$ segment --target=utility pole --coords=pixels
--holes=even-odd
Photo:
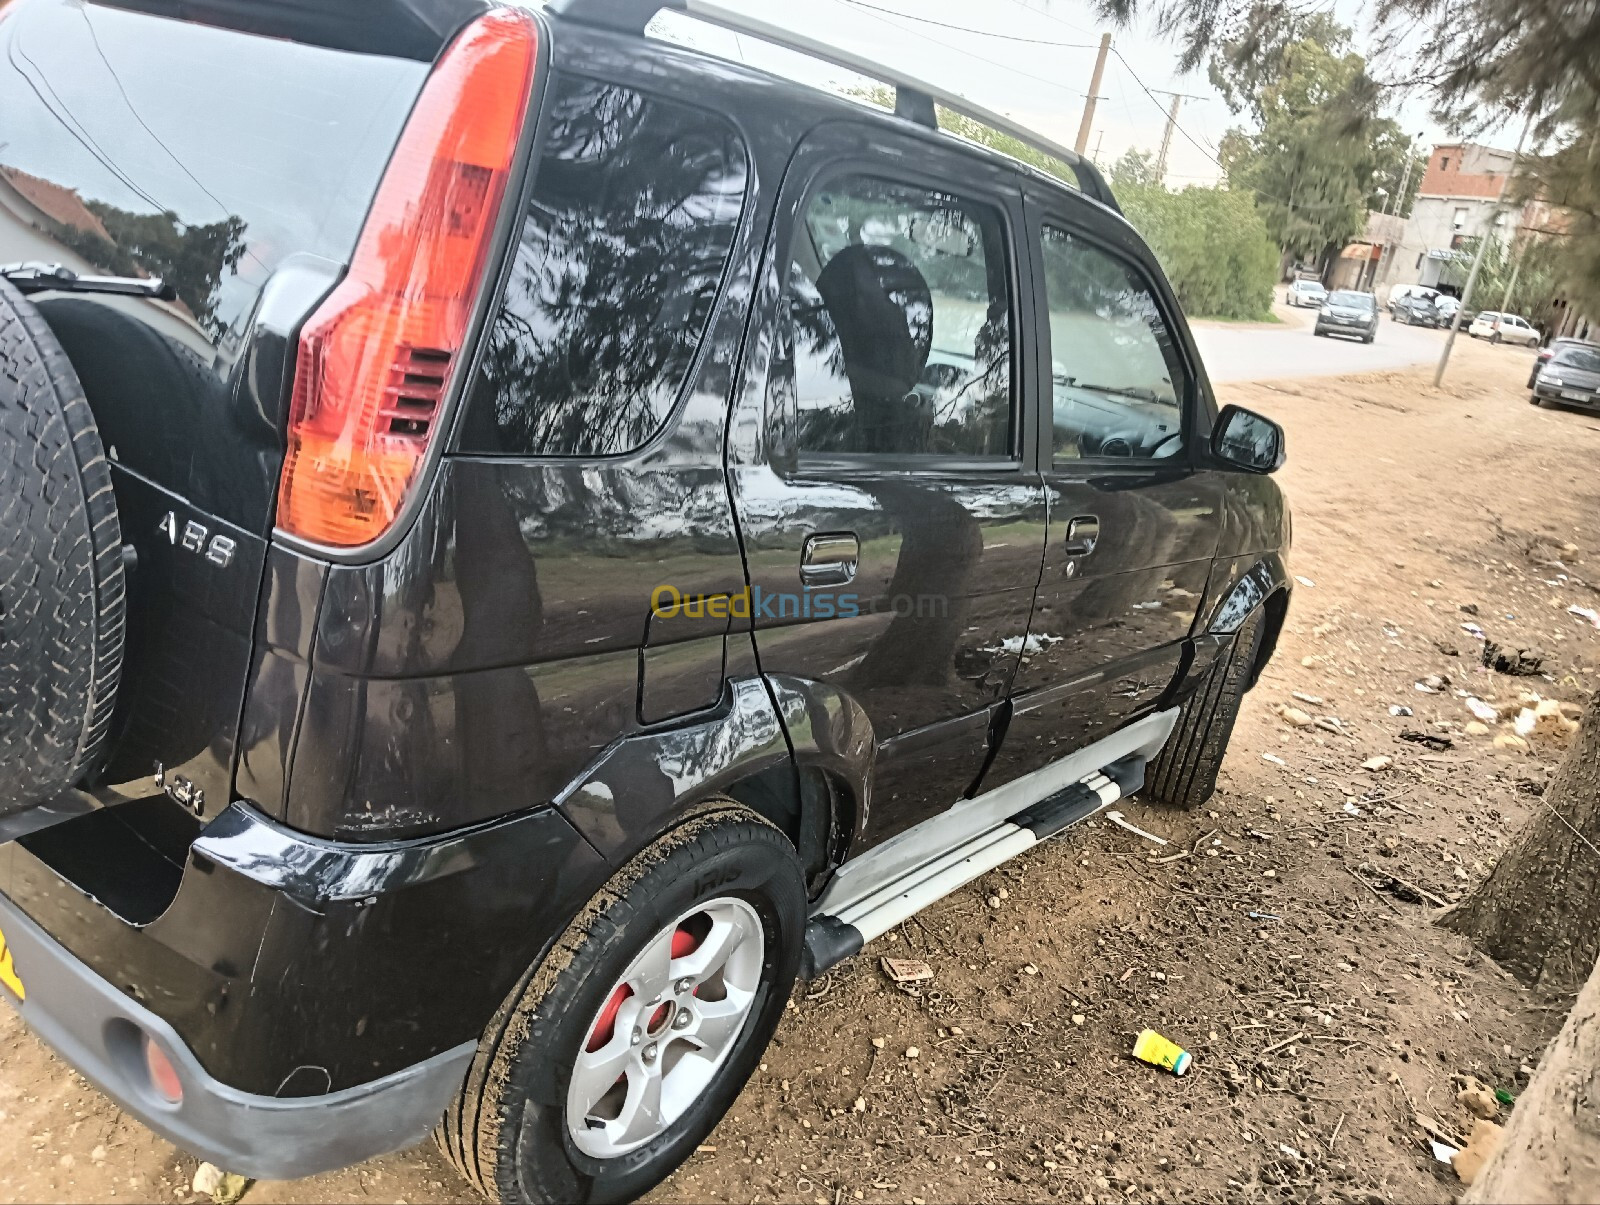
[[[1102,34],[1077,136],[1074,149],[1079,155],[1083,155],[1086,149],[1092,125],[1107,58],[1112,42],[1112,35],[1108,32]]]
[[[1091,157],[1093,162],[1098,166],[1100,165],[1101,147],[1103,143],[1104,133],[1103,127],[1097,138],[1094,152]]]
[[[1158,182],[1164,186],[1169,151],[1183,94],[1173,93],[1155,170]]]
[[[1516,233],[1515,229],[1512,234],[1512,241],[1514,256],[1513,272],[1504,292],[1499,312],[1505,313],[1508,309],[1510,300],[1520,274],[1520,270],[1525,254],[1515,254],[1514,247]]]
[[[1154,90],[1159,93],[1171,95],[1172,101],[1169,109],[1160,149],[1155,166],[1155,172],[1158,182],[1164,186],[1168,156],[1179,110],[1182,99],[1204,99],[1190,94],[1168,93],[1161,90]]]
[[[1443,350],[1436,371],[1433,383],[1436,388],[1440,386],[1463,318],[1471,302],[1473,290],[1483,264],[1489,242],[1494,236],[1496,221],[1503,207],[1506,193],[1517,171],[1525,141],[1536,115],[1530,112],[1520,136],[1512,161],[1490,214],[1485,232],[1480,238],[1479,245]]]

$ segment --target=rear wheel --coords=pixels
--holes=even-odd
[[[106,459],[97,429],[73,366],[35,307],[9,284],[0,279],[0,816],[45,800],[83,779],[105,742],[122,658],[124,630],[124,590],[120,528]]]
[[[602,888],[491,1023],[457,1100],[441,1124],[437,1139],[451,1161],[492,1200],[507,1202],[595,1202],[633,1199],[661,1181],[689,1156],[738,1096],[780,1020],[798,970],[806,916],[805,878],[794,849],[777,828],[730,801],[693,817],[631,861]]]
[[[1183,704],[1177,725],[1147,773],[1144,794],[1159,802],[1184,808],[1195,808],[1210,799],[1260,650],[1265,628],[1264,614],[1259,608],[1244,623],[1188,701]]]

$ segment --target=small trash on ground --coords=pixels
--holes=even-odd
[[[1320,706],[1325,702],[1324,698],[1320,696],[1299,691],[1294,691],[1291,696],[1296,700],[1311,706]]]
[[[1262,753],[1263,760],[1281,766],[1286,766],[1287,762],[1281,757],[1275,754],[1269,753]]]
[[[1459,1153],[1459,1149],[1434,1139],[1430,1139],[1430,1145],[1434,1156],[1437,1161],[1452,1166],[1454,1156]]]
[[[1343,806],[1343,811],[1348,814],[1355,817],[1360,817],[1365,813],[1352,801],[1347,800]]]
[[[1463,623],[1461,626],[1462,631],[1480,640],[1487,640],[1487,636],[1484,630],[1476,623]]]
[[[1256,911],[1251,911],[1247,913],[1247,918],[1253,920],[1281,920],[1281,916],[1272,913]]]
[[[1315,582],[1308,578],[1297,574],[1295,579],[1298,584],[1307,588],[1315,588]]]
[[[1428,694],[1439,694],[1448,689],[1450,682],[1447,676],[1434,674],[1417,681],[1414,685],[1417,691]]]
[[[1410,729],[1405,729],[1399,735],[1401,740],[1422,745],[1436,751],[1448,750],[1454,747],[1454,743],[1451,738]]]
[[[1137,1036],[1132,1052],[1134,1057],[1149,1064],[1166,1069],[1179,1076],[1185,1074],[1193,1059],[1188,1052],[1154,1030],[1146,1029]]]
[[[1389,715],[1397,717],[1414,717],[1414,711],[1411,707],[1399,705],[1391,705],[1389,708]]]
[[[1503,1129],[1496,1123],[1486,1120],[1478,1120],[1466,1146],[1452,1157],[1452,1165],[1463,1184],[1471,1185],[1498,1148],[1503,1136]]]
[[[1552,699],[1539,699],[1531,705],[1523,708],[1516,718],[1513,725],[1516,735],[1526,740],[1541,739],[1565,743],[1579,728],[1577,720],[1568,716],[1565,708],[1571,706]]]
[[[1520,649],[1510,651],[1491,640],[1485,642],[1481,655],[1482,664],[1495,672],[1510,676],[1539,676],[1543,670],[1544,657],[1535,649]]]
[[[1390,757],[1380,755],[1368,759],[1361,764],[1362,769],[1373,773],[1386,771],[1392,767],[1393,761]]]
[[[880,964],[887,977],[894,983],[913,983],[934,979],[934,973],[930,965],[924,961],[913,959],[901,959],[884,956],[880,958]]]
[[[1567,613],[1583,619],[1600,630],[1600,613],[1592,608],[1585,608],[1575,604],[1567,607]]]
[[[1300,709],[1279,704],[1274,708],[1274,712],[1284,723],[1294,727],[1304,728],[1313,725],[1313,718],[1306,712]]]
[[[1498,1102],[1509,1107],[1514,1105],[1516,1100],[1516,1095],[1503,1088],[1496,1088],[1494,1092],[1495,1097]]]
[[[1154,843],[1159,846],[1164,846],[1168,844],[1167,840],[1146,831],[1128,822],[1120,811],[1111,811],[1106,814],[1106,819],[1121,828]]]
[[[232,1205],[240,1200],[251,1183],[249,1179],[241,1175],[225,1172],[214,1164],[202,1162],[195,1173],[192,1183],[192,1190],[196,1195],[209,1196],[216,1205]]]
[[[1457,1102],[1470,1113],[1478,1118],[1492,1120],[1499,1115],[1499,1106],[1493,1091],[1489,1086],[1470,1074],[1457,1077],[1462,1085],[1457,1094]]]
[[[1487,724],[1493,724],[1498,722],[1500,718],[1499,710],[1481,699],[1474,696],[1468,696],[1465,701],[1465,705],[1475,718]]]

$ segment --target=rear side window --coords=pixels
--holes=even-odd
[[[472,391],[461,447],[468,454],[594,456],[628,452],[649,440],[672,412],[704,334],[743,209],[747,177],[746,150],[731,124],[710,113],[611,84],[570,76],[554,79],[548,99],[544,147],[504,301],[492,323],[483,367]]]
[[[799,452],[821,456],[862,454],[1009,457],[1012,447],[1011,309],[1003,222],[998,210],[939,191],[862,176],[848,176],[814,193],[795,238],[788,288],[785,352],[794,369],[776,379],[793,390]]]

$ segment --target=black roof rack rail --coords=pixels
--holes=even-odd
[[[942,106],[1012,138],[1034,150],[1062,162],[1074,173],[1080,192],[1120,213],[1112,189],[1095,164],[1069,147],[951,91],[855,53],[708,0],[549,0],[546,11],[570,21],[641,35],[656,13],[664,9],[681,12],[697,19],[766,41],[894,86],[896,94],[895,115],[927,128],[937,129],[936,106]]]

